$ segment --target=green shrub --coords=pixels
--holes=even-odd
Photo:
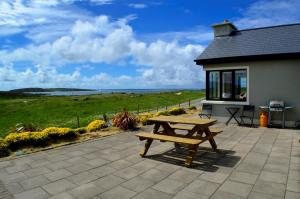
[[[8,156],[10,153],[7,142],[3,139],[1,137],[0,139],[0,158],[3,157]]]
[[[87,128],[85,127],[80,127],[82,128],[78,128],[74,130],[75,132],[79,134],[83,134],[87,132]]]
[[[163,115],[164,116],[169,116],[170,115],[169,111],[165,110],[167,111],[158,111],[155,115],[155,116],[159,116]]]
[[[189,110],[197,110],[197,107],[195,106],[191,106],[190,105]]]
[[[49,134],[46,132],[32,132],[28,135],[30,136],[29,140],[30,138],[30,145],[35,146],[44,146],[48,144],[49,138]]]
[[[183,108],[177,107],[176,107],[172,108],[172,109],[168,111],[170,115],[179,115],[187,113],[186,112]]]
[[[88,124],[87,129],[88,131],[92,132],[100,130],[108,127],[107,123],[103,120],[96,120],[92,121],[92,122]]]

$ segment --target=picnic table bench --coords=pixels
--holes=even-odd
[[[153,133],[145,132],[141,132],[135,135],[142,141],[146,140],[145,146],[140,155],[143,157],[145,157],[153,141],[153,140],[157,140],[169,142],[174,142],[176,148],[176,144],[183,144],[188,146],[189,152],[185,164],[188,167],[190,167],[195,156],[197,152],[199,145],[200,144],[208,140],[210,144],[214,151],[217,151],[217,146],[213,137],[222,132],[222,130],[208,127],[216,123],[216,120],[212,119],[191,118],[187,118],[178,116],[160,116],[158,117],[148,119],[154,124]],[[186,133],[184,134],[176,132],[176,130],[186,131]],[[161,131],[158,130],[162,127]]]

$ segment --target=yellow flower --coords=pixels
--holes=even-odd
[[[30,140],[30,136],[31,132],[24,132],[20,133],[11,133],[5,137],[5,141],[10,144],[25,142],[26,142]]]
[[[34,141],[44,141],[48,139],[49,135],[47,132],[32,132],[31,135],[31,140]]]
[[[138,116],[138,122],[143,123],[141,124],[145,125],[147,124],[147,120],[150,118],[154,117],[154,114],[147,112],[149,113],[144,113]]]
[[[166,116],[170,115],[168,111],[167,110],[165,111],[158,111],[155,115],[155,116],[159,116],[163,115]]]
[[[4,139],[0,138],[0,150],[8,147],[8,145],[6,141]]]
[[[49,134],[51,136],[56,136],[61,137],[71,135],[75,135],[76,133],[75,131],[69,128],[63,128],[53,127],[49,127],[45,129],[42,132],[46,134]]]
[[[107,127],[107,125],[105,121],[101,120],[96,120],[92,121],[91,123],[89,123],[87,127],[88,131],[92,132],[95,131],[102,129]]]
[[[178,115],[186,113],[186,112],[183,108],[177,107],[175,107],[168,111],[170,113],[168,114],[174,115]]]

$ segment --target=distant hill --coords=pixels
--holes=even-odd
[[[36,92],[47,92],[64,91],[96,91],[91,89],[86,89],[70,88],[22,88],[20,89],[14,89],[7,92],[12,93],[19,93]]]

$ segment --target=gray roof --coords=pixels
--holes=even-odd
[[[199,64],[235,61],[257,59],[257,58],[266,59],[273,57],[279,58],[278,55],[288,57],[292,56],[300,58],[300,24],[293,24],[289,25],[285,25],[261,28],[234,31],[230,36],[216,37],[214,39],[207,48],[203,51],[201,55],[196,58],[196,63]]]

